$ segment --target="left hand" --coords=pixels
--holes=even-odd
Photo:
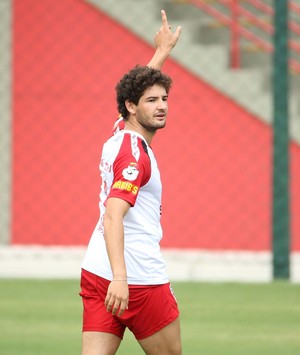
[[[156,34],[154,38],[154,41],[156,48],[159,48],[166,52],[170,53],[172,49],[176,44],[178,40],[181,33],[181,26],[177,27],[176,31],[174,33],[172,32],[168,22],[166,12],[163,10],[161,10],[162,21],[162,25],[158,32]]]

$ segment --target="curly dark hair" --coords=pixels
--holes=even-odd
[[[160,70],[145,66],[137,66],[125,74],[119,82],[116,87],[117,101],[117,105],[118,111],[122,116],[124,120],[128,119],[129,113],[125,105],[125,101],[128,100],[136,105],[137,105],[141,97],[148,88],[156,84],[161,86],[165,88],[166,92],[168,93],[171,87],[172,81],[170,77],[165,74],[163,74]]]

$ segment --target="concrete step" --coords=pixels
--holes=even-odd
[[[208,18],[208,16],[200,10],[193,5],[188,3],[187,1],[183,1],[177,0],[178,1],[166,0],[156,1],[154,0],[157,10],[163,9],[166,11],[168,18],[169,21],[178,20],[185,20],[192,21],[195,19],[204,18]],[[160,15],[159,10],[158,12],[158,16]],[[160,16],[158,19],[160,20]]]
[[[230,34],[229,29],[217,20],[209,18],[205,19],[201,19],[201,21],[198,20],[191,23],[191,35],[194,41],[200,43],[204,45],[217,44],[228,46],[230,42]]]
[[[270,54],[264,51],[257,47],[250,44],[244,44],[240,47],[241,51],[240,54],[241,60],[241,64],[242,68],[259,68],[264,71],[271,67],[272,63],[272,58]]]

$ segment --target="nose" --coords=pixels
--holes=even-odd
[[[167,109],[168,105],[167,106],[167,101],[162,99],[161,98],[158,102],[158,109],[165,109],[163,110]]]

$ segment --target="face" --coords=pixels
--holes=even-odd
[[[158,129],[165,127],[166,123],[166,119],[168,111],[168,104],[167,102],[168,96],[164,87],[158,85],[154,85],[146,90],[136,106],[135,105],[137,123],[143,127],[146,130],[150,132],[154,132]]]

